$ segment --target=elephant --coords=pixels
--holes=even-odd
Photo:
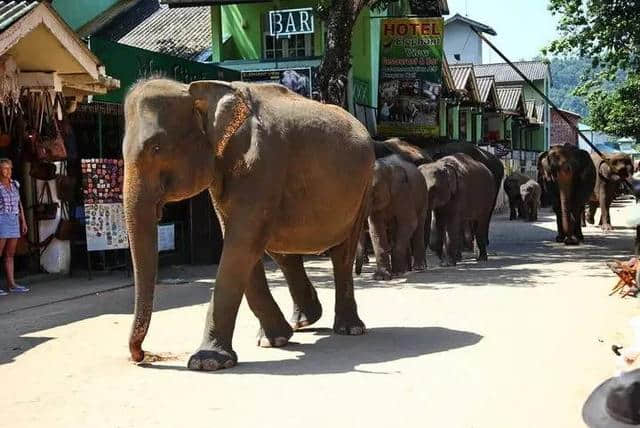
[[[522,218],[524,209],[522,205],[523,201],[521,194],[521,186],[529,181],[530,178],[518,172],[514,172],[506,177],[503,184],[503,188],[509,200],[510,214],[510,220],[514,220],[517,218]]]
[[[567,245],[579,245],[584,239],[581,219],[584,212],[584,207],[593,192],[596,181],[596,169],[588,152],[569,144],[555,146],[539,155],[537,163],[538,169],[538,182],[547,194],[552,204],[556,217],[558,234],[555,242],[563,242]]]
[[[354,294],[352,272],[357,244],[368,210],[375,158],[371,137],[363,125],[340,107],[320,103],[298,95],[281,85],[215,81],[196,81],[188,85],[165,79],[139,81],[126,95],[124,109],[126,130],[123,142],[124,173],[124,206],[134,270],[135,290],[134,318],[128,348],[134,361],[142,361],[145,354],[141,346],[150,325],[157,272],[157,226],[164,204],[186,199],[208,189],[223,232],[224,244],[212,297],[207,314],[202,343],[189,359],[188,368],[194,370],[215,370],[235,366],[238,358],[232,347],[232,337],[238,310],[243,294],[260,324],[258,346],[284,346],[297,328],[311,324],[320,318],[323,309],[305,272],[301,255],[328,252],[333,265],[335,282],[335,315],[333,329],[337,334],[362,335],[366,328],[358,315]],[[294,313],[291,322],[287,322],[268,289],[262,258],[265,251],[280,265],[294,302]]]
[[[427,189],[427,207],[432,211],[435,222],[435,228],[439,236],[444,238],[442,247],[435,249],[441,256],[443,266],[456,266],[459,246],[462,240],[463,228],[468,225],[476,240],[479,252],[477,256],[477,260],[487,260],[488,231],[497,191],[495,177],[484,164],[475,160],[471,156],[461,153],[456,153],[442,158],[432,163],[422,165],[418,168],[425,178]]]
[[[501,161],[494,155],[484,150],[473,144],[465,142],[452,141],[445,144],[429,147],[424,151],[435,160],[450,155],[460,153],[466,154],[476,161],[481,163],[491,171],[495,186],[495,193],[492,197],[492,205],[491,217],[497,200],[499,190],[504,177],[504,167]],[[427,221],[431,223],[427,228],[429,236],[425,238],[431,250],[440,256],[442,253],[442,238],[436,225],[435,217],[429,212],[427,216]],[[473,249],[473,240],[469,225],[463,225],[465,238],[459,248]],[[456,258],[461,259],[461,253],[459,253]]]
[[[412,265],[414,270],[425,270],[425,252],[424,230],[427,210],[425,181],[415,165],[403,159],[398,154],[376,159],[371,197],[370,212],[368,220],[368,228],[376,259],[377,267],[373,279],[380,280],[390,280],[393,274],[402,274],[411,269]],[[356,273],[359,274],[364,260],[366,237],[363,232],[356,261]]]
[[[529,179],[528,181],[520,186],[521,206],[524,212],[523,216],[525,220],[533,222],[538,220],[538,210],[540,205],[541,193],[542,193],[540,185],[535,180]]]
[[[631,157],[627,154],[622,153],[606,155],[606,160],[596,153],[592,153],[591,158],[597,172],[594,190],[588,202],[589,209],[586,221],[593,224],[596,210],[600,206],[601,216],[600,222],[603,230],[609,232],[612,228],[609,212],[611,204],[615,198],[619,195],[620,187],[623,181],[629,180],[633,174],[633,163]]]

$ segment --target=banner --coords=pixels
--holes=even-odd
[[[275,83],[282,84],[298,94],[311,98],[312,94],[312,75],[310,66],[305,68],[283,69],[255,70],[241,71],[241,80],[246,82],[265,83]]]
[[[442,84],[443,45],[444,23],[443,18],[396,18],[382,20],[381,33],[378,117],[378,134],[385,136],[439,136],[438,107]]]

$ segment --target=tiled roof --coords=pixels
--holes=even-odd
[[[462,22],[477,30],[478,31],[487,33],[491,35],[496,36],[497,32],[491,27],[474,20],[468,18],[456,13],[455,15],[449,18],[445,21],[445,25],[455,22]]]
[[[494,75],[497,84],[520,82],[524,81],[511,66],[506,63],[499,63],[497,64],[484,64],[475,66],[475,71],[477,76],[485,76]],[[539,80],[543,80],[549,71],[549,65],[540,61],[531,61],[527,62],[518,62],[513,64],[529,79],[533,81]]]
[[[106,25],[95,32],[97,36],[138,48],[167,54],[182,58],[194,60],[203,52],[211,48],[211,13],[209,7],[198,7],[170,9],[167,5],[160,5],[158,0],[140,0],[137,4],[116,17]]]
[[[519,112],[521,107],[521,101],[523,98],[523,90],[522,86],[507,86],[503,87],[499,87],[497,90],[501,105],[503,110],[511,112]]]
[[[0,1],[0,32],[6,29],[37,6],[39,2],[32,0],[28,0],[26,1]]]
[[[473,64],[453,64],[449,65],[456,90],[461,91],[468,91],[470,99],[480,102],[480,95],[475,77]]]

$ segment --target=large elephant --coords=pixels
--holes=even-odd
[[[523,217],[528,221],[538,221],[538,210],[540,205],[541,193],[541,187],[535,180],[529,179],[528,181],[520,186],[520,198],[522,202]]]
[[[488,241],[488,231],[495,200],[494,196],[497,191],[494,176],[486,166],[465,154],[458,153],[446,156],[433,163],[422,165],[418,168],[425,178],[427,189],[427,201],[428,207],[433,213],[436,232],[441,239],[440,246],[435,252],[441,251],[443,266],[450,266],[456,264],[464,226],[468,225],[476,240],[479,252],[477,256],[478,260],[487,260],[486,248]]]
[[[425,181],[415,165],[403,159],[398,155],[392,155],[376,160],[371,197],[371,209],[368,221],[368,227],[376,259],[377,267],[373,279],[388,280],[392,278],[392,274],[401,274],[411,269],[425,270],[425,251],[424,230],[427,211]],[[356,261],[356,273],[359,273],[363,263],[365,247],[365,235],[363,234]]]
[[[321,307],[315,291],[306,275],[300,254],[317,254],[328,250],[333,264],[336,290],[334,330],[338,334],[362,335],[366,328],[358,315],[354,295],[352,273],[357,242],[366,216],[375,158],[370,137],[365,127],[343,109],[309,100],[279,85],[213,81],[198,81],[187,85],[164,79],[141,81],[129,91],[125,101],[126,131],[123,144],[125,166],[124,203],[135,276],[135,313],[129,344],[132,359],[140,362],[144,357],[142,345],[150,324],[157,270],[157,225],[165,203],[186,199],[208,189],[223,230],[224,244],[211,303],[207,314],[202,344],[189,359],[188,368],[198,370],[214,370],[235,365],[238,359],[232,348],[232,337],[238,309],[243,295],[260,323],[259,346],[284,346],[292,335],[292,329],[269,292],[261,257],[267,251],[282,268],[294,301],[293,327],[310,324],[319,319]]]
[[[503,188],[508,198],[510,210],[510,220],[523,217],[523,205],[522,207],[523,200],[521,196],[521,186],[529,181],[530,178],[518,172],[514,172],[506,177],[503,184]]]
[[[594,190],[589,200],[589,210],[586,221],[593,224],[596,210],[599,207],[601,211],[600,223],[603,230],[608,231],[612,229],[609,212],[611,204],[615,198],[619,195],[620,187],[623,181],[629,180],[633,174],[633,163],[630,155],[621,153],[606,155],[606,159],[604,159],[596,153],[592,153],[591,158],[597,173]]]
[[[584,208],[592,193],[596,182],[596,169],[589,153],[569,144],[554,146],[549,150],[541,153],[538,159],[538,182],[543,188],[549,197],[556,215],[558,234],[556,238],[556,242],[563,242],[567,245],[577,245],[584,240],[581,220]]]

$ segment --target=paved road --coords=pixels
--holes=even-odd
[[[312,328],[294,335],[291,345],[281,349],[260,349],[255,346],[257,323],[243,301],[233,342],[241,363],[236,368],[215,373],[190,372],[184,369],[189,353],[199,344],[213,275],[200,268],[193,283],[158,286],[155,311],[145,349],[164,355],[164,360],[138,367],[127,360],[127,337],[131,321],[132,289],[128,288],[0,315],[0,377],[3,391],[0,407],[0,427],[160,427],[224,425],[242,427],[390,427],[581,427],[580,405],[594,386],[614,372],[611,343],[626,343],[632,337],[626,323],[638,308],[637,301],[606,296],[615,280],[603,263],[611,258],[628,259],[632,246],[632,230],[618,229],[606,236],[591,226],[587,231],[587,245],[572,249],[553,242],[555,223],[547,211],[536,224],[510,222],[502,215],[492,223],[490,261],[479,265],[468,256],[457,268],[439,268],[431,257],[429,271],[383,283],[371,281],[372,266],[356,282],[360,314],[369,329],[364,337],[344,337],[331,335],[333,294],[330,264],[320,257],[305,263],[325,308],[325,316]],[[287,316],[292,308],[282,275],[271,264],[268,275],[274,295]],[[614,224],[622,224],[617,207],[613,213]]]

